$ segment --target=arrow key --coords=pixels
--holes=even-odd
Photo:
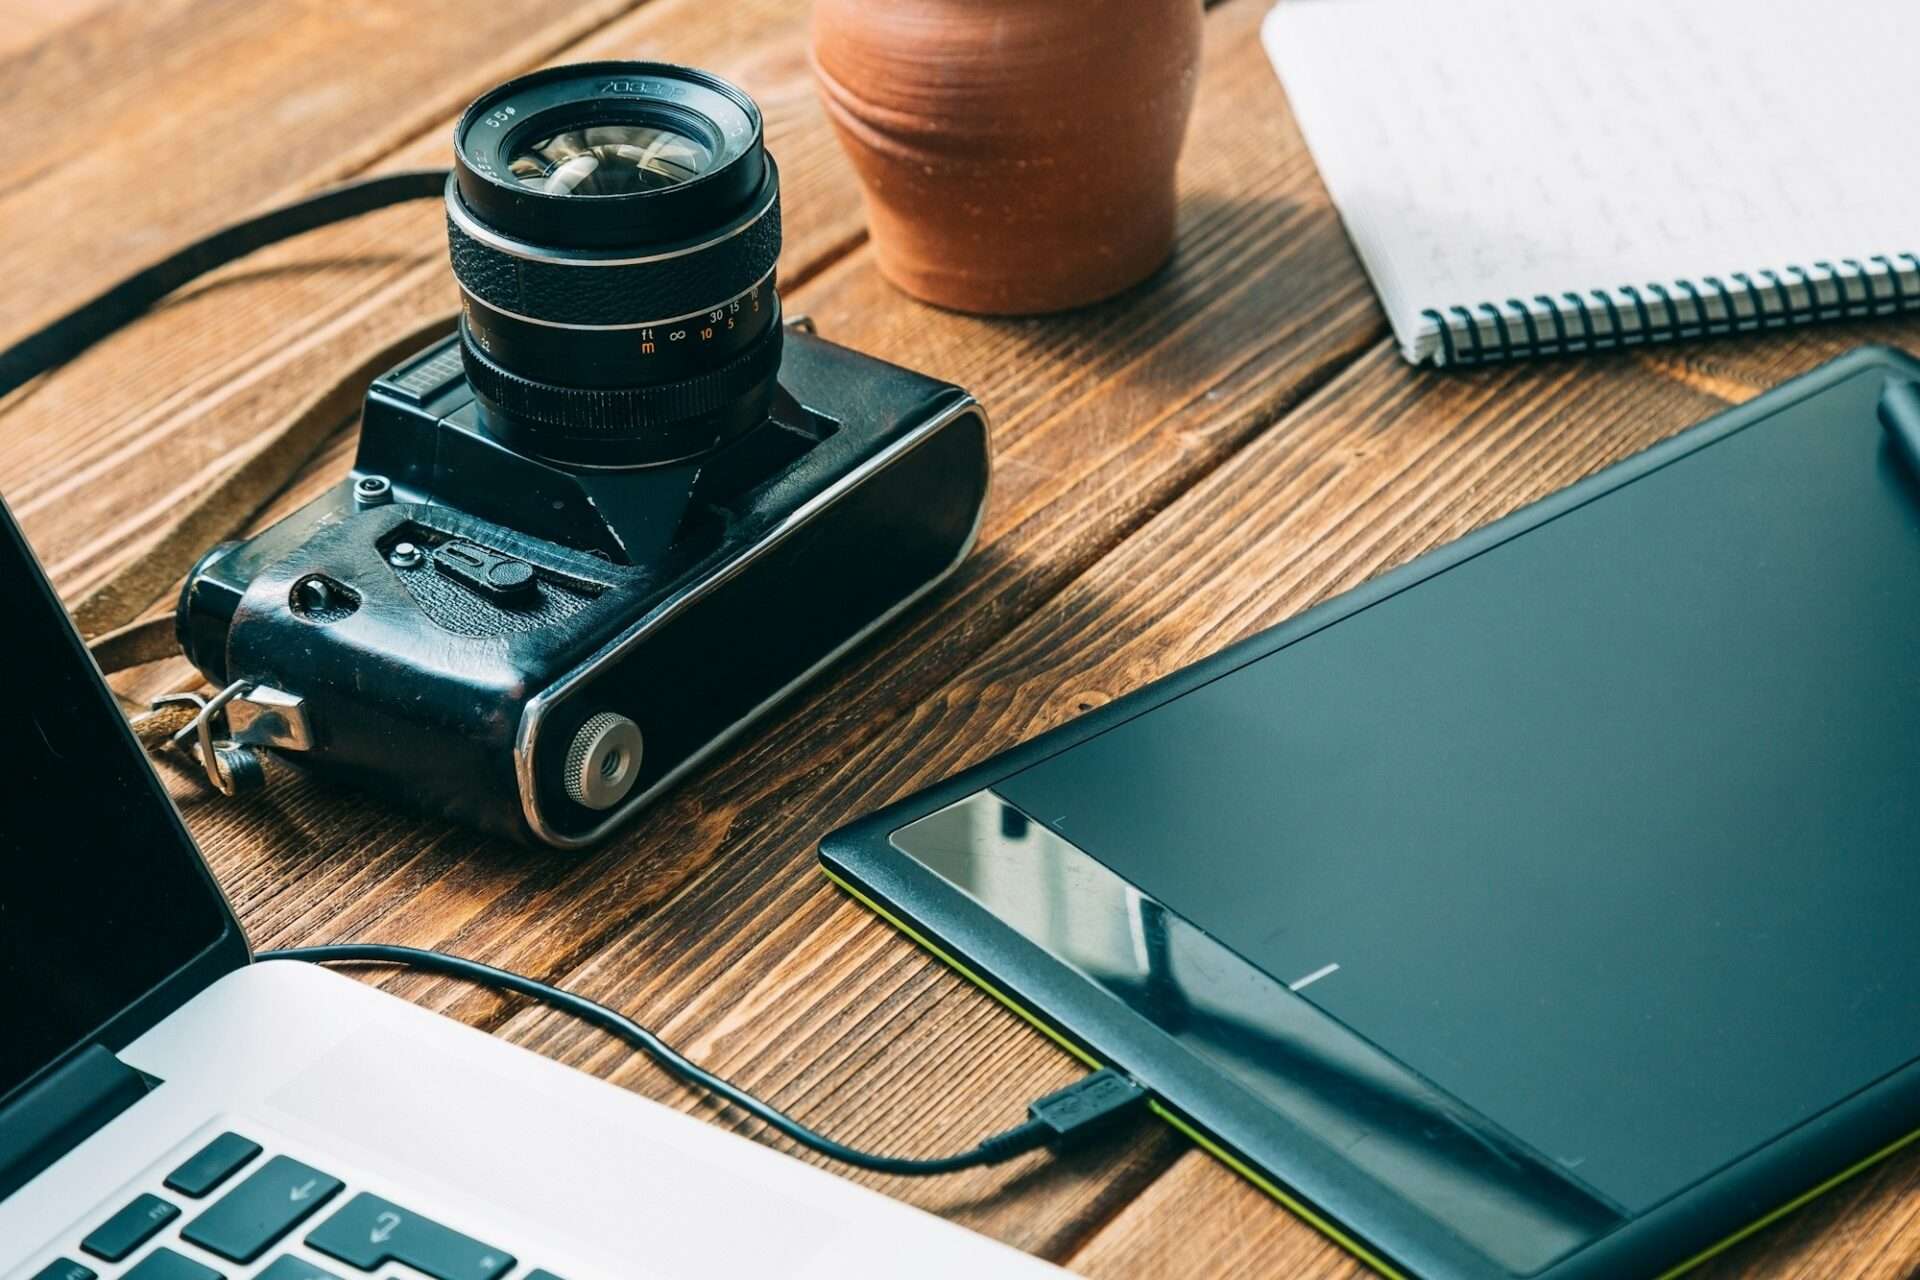
[[[231,1261],[249,1264],[319,1209],[342,1189],[343,1182],[289,1157],[275,1156],[190,1222],[182,1231],[181,1238]]]
[[[496,1280],[515,1265],[514,1257],[380,1198],[364,1193],[358,1195],[305,1238],[308,1247],[366,1272],[396,1262],[437,1280]]]

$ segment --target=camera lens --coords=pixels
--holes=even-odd
[[[773,274],[781,243],[777,169],[764,150],[759,110],[742,91],[704,72],[665,64],[609,62],[552,68],[511,81],[475,101],[456,126],[456,162],[446,197],[452,263],[463,294],[462,355],[488,431],[515,449],[573,465],[650,466],[703,454],[764,419],[773,394],[783,340]]]

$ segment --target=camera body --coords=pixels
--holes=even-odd
[[[986,421],[970,396],[954,387],[789,329],[773,406],[764,421],[713,453],[675,466],[601,470],[558,466],[508,449],[485,431],[453,338],[400,365],[370,387],[355,467],[349,479],[254,538],[214,549],[187,579],[176,618],[184,652],[214,682],[272,691],[252,702],[241,735],[367,787],[466,823],[563,848],[596,841],[801,684],[940,582],[969,551],[989,484]]]
[[[445,197],[451,266],[463,298],[457,332],[372,382],[351,477],[257,537],[213,549],[189,574],[176,614],[182,650],[221,689],[200,718],[202,764],[223,792],[258,784],[264,752],[280,752],[456,820],[561,848],[591,844],[953,571],[971,548],[986,498],[989,469],[985,416],[962,389],[839,347],[783,320],[774,280],[781,242],[778,175],[755,103],[735,86],[692,67],[616,62],[545,68],[489,91],[460,117]]]

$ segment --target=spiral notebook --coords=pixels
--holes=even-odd
[[[1920,309],[1920,2],[1884,0],[1282,0],[1263,25],[1263,39],[1320,171],[1410,361],[1445,365],[1599,350]]]

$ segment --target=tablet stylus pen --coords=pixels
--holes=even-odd
[[[1878,406],[1878,416],[1894,447],[1911,474],[1920,479],[1920,383],[1907,379],[1890,379],[1883,390]]]

